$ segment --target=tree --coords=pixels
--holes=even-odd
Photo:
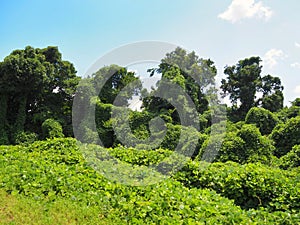
[[[76,136],[81,138],[81,141],[88,142],[99,143],[99,136],[102,143],[105,147],[111,147],[115,145],[117,141],[115,136],[111,119],[112,110],[114,105],[119,106],[126,107],[133,95],[136,95],[141,91],[142,85],[139,79],[134,72],[128,71],[126,68],[115,65],[109,65],[101,68],[90,77],[81,81],[77,89],[76,103],[73,110],[74,114],[73,121],[76,127]],[[93,123],[96,123],[96,130],[91,130]],[[95,120],[90,120],[93,118],[92,113],[95,115]]]
[[[279,111],[277,112],[277,116],[283,121],[287,121],[289,119],[296,117],[300,115],[300,98],[296,98],[295,100],[291,102],[291,106],[289,107],[285,107]]]
[[[261,60],[259,57],[253,57],[247,58],[239,61],[237,65],[233,66],[229,66],[225,68],[224,72],[227,76],[227,79],[222,79],[222,83],[221,88],[223,90],[224,96],[229,95],[232,104],[233,111],[233,115],[237,117],[239,120],[244,118],[249,109],[255,106],[255,99],[256,91],[260,88],[261,79],[260,75],[262,67],[260,64]],[[238,99],[240,102],[240,106],[238,106]]]
[[[46,58],[43,63],[47,70],[45,78],[40,97],[35,99],[33,95],[34,102],[30,105],[33,109],[30,111],[29,116],[32,121],[36,121],[37,124],[41,124],[44,121],[49,118],[53,118],[57,120],[62,125],[64,134],[67,136],[73,136],[72,119],[72,111],[73,99],[80,77],[76,76],[76,72],[75,68],[72,63],[68,61],[64,61],[61,54],[56,47],[49,46],[49,47],[42,49],[35,49]]]
[[[300,107],[300,98],[296,98],[295,100],[291,102],[292,106],[296,106]]]
[[[60,121],[65,127],[69,126],[69,135],[71,132],[71,112],[72,100],[75,89],[79,79],[76,75],[75,67],[70,63],[61,59],[61,55],[56,47],[48,47],[44,49],[39,49],[28,46],[23,50],[15,50],[0,63],[0,100],[1,104],[0,115],[4,125],[0,126],[0,139],[8,141],[13,143],[19,133],[26,131],[35,132],[41,134],[41,124],[46,119],[52,117]]]
[[[258,104],[262,106],[264,108],[272,112],[276,112],[282,109],[283,107],[283,99],[284,101],[283,92],[283,86],[281,85],[281,81],[279,77],[274,77],[270,75],[268,75],[263,77],[262,76],[262,80],[261,91],[263,94],[262,98],[258,100]]]
[[[283,92],[282,94],[283,87],[281,84],[280,78],[269,75],[262,77],[261,74],[262,66],[260,65],[261,59],[258,57],[253,57],[238,61],[238,65],[231,66],[227,66],[223,72],[227,75],[227,79],[222,79],[222,83],[221,88],[223,91],[223,96],[229,95],[232,104],[231,111],[231,117],[233,121],[243,120],[250,109],[255,106],[260,106],[273,112],[279,111],[283,106]],[[256,96],[260,93],[262,94],[262,98],[256,100]]]
[[[99,98],[102,103],[106,103],[113,104],[117,96],[122,98],[121,103],[127,104],[128,100],[132,98],[132,95],[136,95],[141,91],[142,85],[138,77],[136,77],[135,73],[127,70],[126,68],[115,65],[109,65],[111,66],[106,66],[98,70],[92,77],[96,92],[100,90]],[[121,93],[121,94],[125,96],[118,96],[123,88],[124,89],[128,85],[130,88],[130,84],[135,85],[130,91],[126,91]]]
[[[0,86],[3,106],[1,114],[5,117],[4,124],[8,124],[10,129],[8,135],[10,139],[14,140],[18,134],[24,131],[26,120],[26,116],[27,106],[31,103],[30,99],[34,92],[40,93],[43,81],[43,76],[46,72],[46,69],[43,65],[40,59],[41,58],[32,47],[26,47],[25,50],[15,50],[7,57],[4,60],[1,64],[1,69]]]
[[[150,69],[149,68],[150,76],[153,76],[155,72],[161,74],[161,80],[165,79],[177,85],[190,97],[199,113],[203,113],[208,110],[208,99],[204,92],[205,88],[210,88],[215,83],[215,77],[217,72],[213,62],[209,59],[206,60],[198,57],[195,52],[187,53],[184,49],[177,47],[174,51],[167,53],[165,58],[162,59],[158,68]],[[160,112],[169,112],[175,108],[166,101],[167,100],[156,97],[151,97],[143,99],[143,106],[148,110],[159,113]],[[157,82],[157,90],[154,90],[152,94],[155,93],[163,92],[164,85],[163,81]],[[178,115],[176,111],[173,111],[173,120],[175,123],[179,123]]]

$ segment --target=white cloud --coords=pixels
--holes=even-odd
[[[293,68],[299,68],[300,70],[300,63],[298,62],[294,62],[296,63],[292,63],[291,66]]]
[[[300,44],[297,42],[295,42],[295,46],[298,48],[300,48]]]
[[[138,74],[138,70],[131,69],[127,69],[127,72],[131,72],[137,74]]]
[[[299,94],[300,94],[300,85],[299,85],[297,86],[296,86],[295,90],[294,88],[294,93]]]
[[[268,7],[264,6],[262,2],[260,1],[256,3],[255,4],[255,0],[233,0],[231,4],[227,9],[226,11],[218,15],[218,17],[224,20],[231,21],[229,22],[235,23],[243,19],[248,18],[257,18],[267,20],[271,18],[273,14],[273,11]]]
[[[136,111],[143,111],[141,110],[142,104],[143,103],[139,98],[141,97],[137,96],[133,96],[131,100],[129,100],[129,104],[128,108],[129,108]]]
[[[267,52],[266,53],[263,57],[263,62],[264,66],[266,66],[270,68],[272,68],[277,65],[278,61],[278,60],[283,59],[287,57],[282,50],[274,49],[272,49]]]

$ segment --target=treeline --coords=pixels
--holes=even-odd
[[[117,65],[112,65],[101,68],[89,77],[82,79],[76,75],[76,71],[72,63],[63,60],[61,54],[55,46],[42,49],[27,47],[23,50],[15,50],[0,63],[0,144],[13,144],[30,143],[36,140],[57,137],[72,137],[74,125],[76,130],[76,136],[80,136],[82,142],[99,143],[99,137],[104,147],[113,147],[123,144],[129,147],[144,149],[160,148],[174,150],[179,146],[184,154],[188,155],[191,148],[195,149],[192,155],[193,159],[201,159],[207,150],[219,153],[214,157],[214,161],[233,161],[243,163],[259,161],[270,164],[282,156],[286,161],[299,159],[292,156],[299,155],[300,133],[300,99],[295,99],[290,107],[283,107],[283,87],[279,78],[271,75],[262,75],[261,59],[257,57],[246,58],[231,66],[226,66],[224,71],[226,78],[222,80],[220,88],[224,97],[229,96],[232,105],[226,107],[218,102],[215,81],[217,71],[212,60],[199,58],[194,52],[188,53],[179,47],[166,55],[157,68],[149,68],[149,76],[160,73],[161,79],[150,93],[144,88],[137,74]],[[112,118],[112,114],[124,111],[124,107],[128,105],[132,95],[141,95],[142,111],[126,109],[126,113]],[[96,132],[90,128],[84,111],[90,108],[95,109]],[[212,129],[217,129],[226,126],[225,134],[211,134]],[[72,125],[72,108],[74,96],[77,100],[74,112]],[[224,108],[227,115],[220,113]],[[294,167],[300,162],[293,162]],[[284,167],[289,167],[288,162]]]

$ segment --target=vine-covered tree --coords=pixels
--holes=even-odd
[[[222,79],[222,83],[221,88],[223,91],[223,95],[225,96],[229,95],[232,104],[231,111],[231,119],[234,121],[243,120],[250,109],[255,106],[261,106],[273,112],[280,110],[283,106],[283,92],[282,94],[283,87],[281,84],[280,78],[269,75],[263,77],[261,76],[262,66],[260,65],[261,59],[258,57],[251,57],[240,61],[235,65],[231,66],[227,66],[223,72],[227,75],[227,79]],[[256,98],[260,92],[263,98],[257,99]]]
[[[134,72],[128,71],[126,68],[115,65],[110,65],[99,69],[92,77],[94,85],[96,91],[100,90],[99,98],[102,103],[106,103],[113,104],[117,96],[122,98],[124,102],[124,104],[127,104],[129,99],[131,99],[133,95],[137,95],[140,91],[142,87],[142,85],[139,79]],[[125,96],[118,96],[123,88],[131,84],[136,84],[136,86],[132,88],[132,91],[128,92],[125,91],[120,94]]]
[[[283,87],[281,83],[281,81],[279,77],[274,77],[270,75],[269,75],[262,77],[262,82],[261,86],[262,98],[258,100],[259,105],[260,105],[264,108],[272,112],[276,112],[282,109],[283,107],[283,99],[284,101],[283,92]]]
[[[177,47],[174,51],[167,53],[165,58],[162,59],[160,64],[158,68],[147,70],[150,72],[150,76],[153,76],[155,72],[161,74],[161,78],[168,80],[173,83],[179,86],[191,99],[195,105],[196,109],[200,114],[208,110],[208,102],[207,97],[205,94],[205,89],[210,87],[214,84],[217,71],[215,66],[213,62],[209,59],[203,59],[196,55],[195,52],[187,53],[184,49]],[[178,116],[174,110],[174,107],[169,104],[166,100],[156,97],[150,97],[144,99],[143,104],[146,109],[151,111],[158,112],[167,110],[169,114],[171,113],[175,123],[178,122]],[[157,86],[157,90],[154,91],[154,93],[159,91],[164,88],[163,82],[158,82]]]
[[[63,61],[57,47],[49,47],[42,49],[35,48],[28,46],[23,50],[15,50],[0,63],[0,97],[1,105],[0,114],[3,124],[0,128],[0,132],[2,143],[14,142],[17,135],[25,131],[29,131],[41,133],[41,124],[48,118],[52,117],[58,120],[63,126],[67,135],[71,135],[72,131],[71,124],[71,112],[72,100],[75,89],[79,79],[76,75],[75,67],[69,61]]]

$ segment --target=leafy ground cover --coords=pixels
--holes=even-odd
[[[296,171],[286,172],[278,175],[281,170],[253,164],[239,165],[231,163],[220,163],[212,164],[202,172],[191,162],[173,177],[152,185],[144,186],[128,186],[113,182],[94,170],[85,160],[78,147],[76,140],[71,138],[61,138],[44,141],[39,141],[27,146],[0,146],[0,196],[1,200],[0,220],[1,224],[295,224],[300,223],[297,178]],[[120,160],[134,163],[136,158],[144,158],[142,150],[139,155],[135,154],[123,154],[124,148],[106,150]],[[266,200],[261,197],[262,204],[255,207],[240,207],[241,203],[236,200],[247,202],[247,198],[255,194],[262,193],[270,198]],[[148,152],[149,158],[143,163],[148,164],[155,163],[169,154],[168,150]],[[279,190],[272,196],[267,195],[272,193],[271,186]],[[282,183],[271,183],[283,178],[275,176],[284,176]],[[194,183],[188,184],[183,179],[189,179]],[[245,182],[248,178],[249,182]]]

